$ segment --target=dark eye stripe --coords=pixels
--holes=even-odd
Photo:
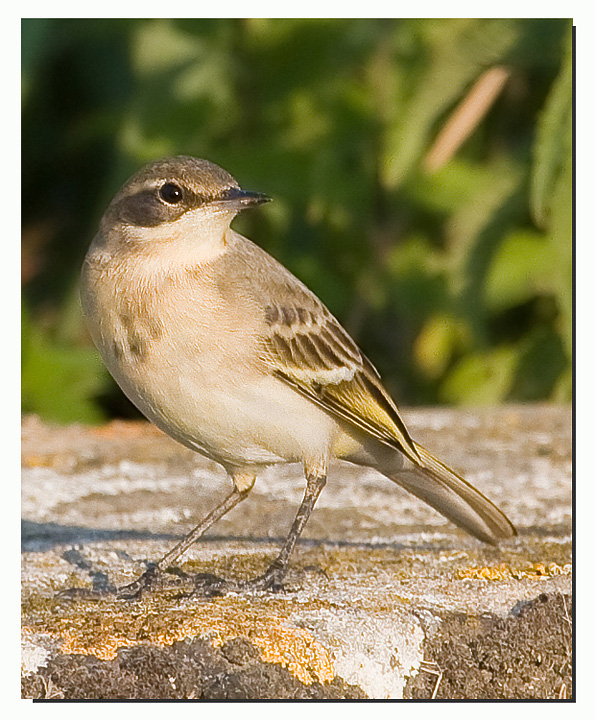
[[[122,197],[115,208],[119,219],[123,222],[138,226],[147,227],[153,227],[170,220],[172,211],[179,213],[180,211],[160,201],[156,196],[154,189],[144,189],[130,195],[126,195]]]

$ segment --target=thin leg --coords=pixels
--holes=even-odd
[[[276,558],[262,576],[246,582],[242,585],[247,588],[280,590],[282,586],[281,582],[286,573],[289,561],[295,545],[303,530],[318,498],[326,483],[326,475],[320,475],[308,474],[306,478],[307,482],[304,496],[284,545]]]
[[[240,491],[235,487],[230,495],[208,515],[184,538],[173,548],[167,553],[156,563],[156,567],[160,570],[165,570],[173,562],[177,559],[193,544],[216,522],[247,497],[248,491]]]
[[[151,586],[154,582],[159,572],[165,570],[193,544],[216,522],[248,496],[250,488],[240,490],[235,485],[231,494],[196,526],[192,531],[168,552],[156,564],[151,564],[147,570],[135,581],[117,589],[117,597],[129,599],[139,596],[143,590]]]
[[[233,477],[234,488],[230,495],[208,515],[184,538],[168,552],[156,563],[152,563],[142,575],[130,584],[117,588],[106,582],[101,589],[95,588],[91,590],[80,588],[73,588],[60,592],[58,596],[71,599],[78,598],[98,598],[107,594],[115,594],[117,598],[128,599],[137,598],[154,583],[159,573],[167,568],[172,562],[178,558],[214,524],[246,497],[253,486],[255,478],[250,475],[239,474]]]

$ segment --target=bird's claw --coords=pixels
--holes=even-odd
[[[144,572],[135,580],[131,583],[117,588],[115,592],[116,598],[120,599],[133,600],[139,599],[146,590],[150,590],[156,584],[160,571],[156,564],[150,564]]]
[[[226,580],[210,573],[202,573],[194,576],[194,582],[195,588],[193,594],[196,594],[208,597],[214,597],[223,596],[230,593],[236,593],[240,594],[246,592],[262,591],[281,592],[284,588],[282,581],[284,573],[280,568],[275,567],[271,567],[262,575],[249,580],[241,581]]]
[[[131,583],[117,588],[106,580],[100,583],[95,581],[93,588],[69,588],[58,593],[57,597],[61,599],[78,600],[123,599],[128,600],[139,599],[144,592],[154,586],[157,580],[159,574],[159,570],[157,566],[152,564],[135,580]]]

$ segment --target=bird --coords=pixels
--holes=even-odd
[[[486,543],[496,544],[517,534],[514,525],[496,505],[412,438],[377,370],[321,300],[277,260],[259,246],[230,228],[235,215],[270,201],[266,194],[242,189],[234,177],[213,162],[181,154],[157,160],[138,170],[120,189],[107,207],[84,261],[81,278],[81,301],[89,332],[109,372],[132,403],[161,430],[186,447],[221,464],[231,480],[231,492],[190,533],[132,583],[117,589],[120,597],[137,598],[221,517],[245,500],[262,470],[275,464],[302,463],[305,480],[304,495],[286,540],[265,573],[246,581],[208,577],[203,586],[214,594],[246,590],[278,591],[282,588],[292,552],[324,487],[329,465],[339,459],[374,469],[425,502],[462,529]]]

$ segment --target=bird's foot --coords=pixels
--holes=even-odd
[[[200,573],[193,576],[194,589],[191,595],[197,595],[205,597],[218,597],[223,596],[229,593],[237,593],[241,591],[241,584],[236,581],[231,580],[227,580],[211,573]]]
[[[115,590],[115,595],[117,599],[136,600],[140,599],[143,593],[155,586],[160,574],[160,570],[156,564],[149,564],[146,570],[135,580],[131,583],[120,587]]]
[[[190,576],[179,570],[167,570],[186,581],[190,580],[194,587],[190,595],[195,596],[200,596],[208,598],[219,597],[232,593],[241,594],[246,593],[268,591],[276,593],[285,590],[282,581],[286,570],[273,563],[263,574],[252,579],[243,581],[227,580],[210,573],[202,573]],[[150,564],[147,568],[137,579],[130,583],[119,587],[109,583],[106,576],[100,581],[94,577],[93,588],[72,588],[59,592],[57,597],[72,600],[100,600],[104,599],[121,600],[139,600],[146,592],[151,590],[163,580],[162,573],[156,564]]]
[[[278,566],[273,563],[262,575],[242,583],[242,588],[249,591],[270,591],[274,593],[281,592],[285,589],[282,581],[285,575],[286,569]]]
[[[227,580],[212,574],[206,573],[202,573],[194,576],[194,581],[195,589],[192,595],[200,595],[208,597],[217,597],[232,593],[240,594],[261,591],[281,592],[284,588],[282,582],[286,570],[274,564],[269,567],[265,573],[253,579],[241,581]]]
[[[108,582],[107,576],[101,574],[101,577],[93,576],[93,588],[69,588],[58,593],[57,597],[72,600],[128,599],[139,599],[144,592],[155,585],[160,572],[156,565],[150,564],[145,571],[133,582],[120,587],[116,587],[112,584]]]

